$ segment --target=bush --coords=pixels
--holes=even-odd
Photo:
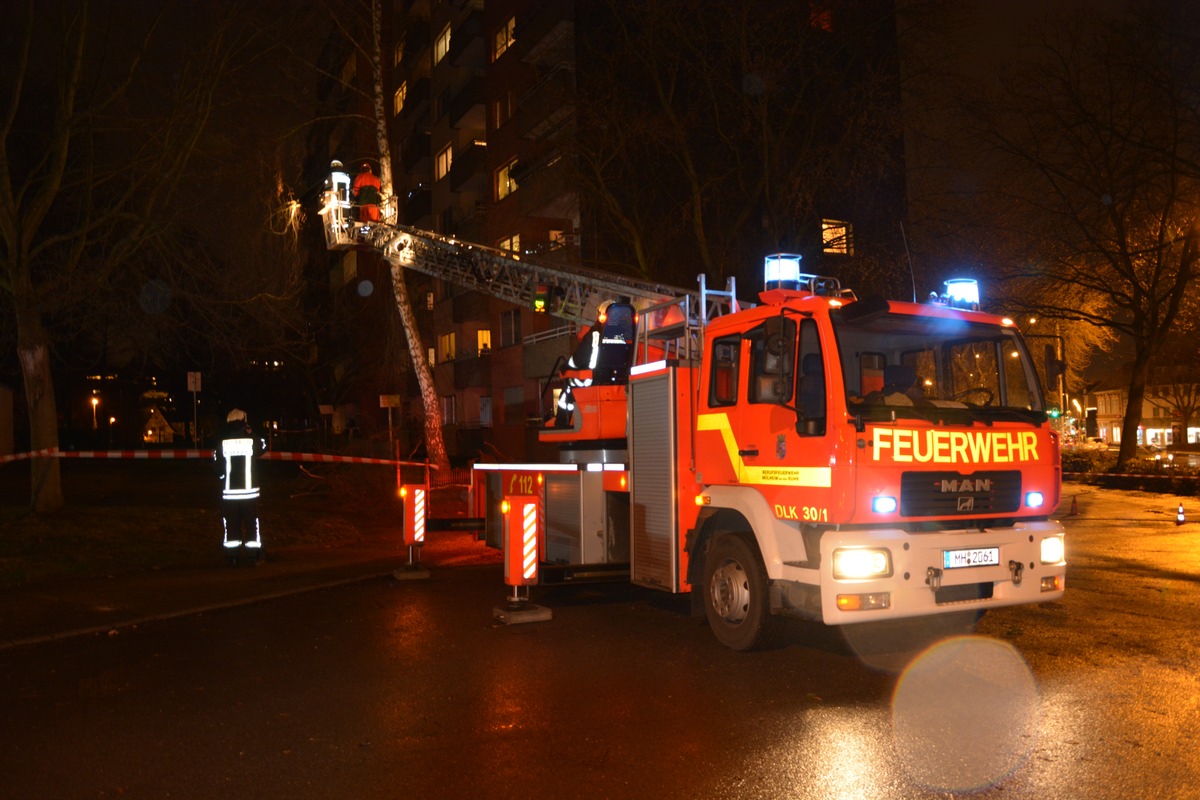
[[[1110,471],[1115,466],[1116,460],[1115,452],[1111,453],[1106,450],[1067,449],[1062,452],[1062,468],[1065,473],[1093,473]]]

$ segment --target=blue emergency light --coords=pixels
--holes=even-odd
[[[952,305],[971,307],[978,307],[980,301],[979,296],[979,287],[977,279],[961,278],[956,278],[945,281],[946,293]]]
[[[931,303],[969,310],[979,310],[980,306],[979,297],[979,285],[977,279],[963,278],[956,278],[944,281],[946,289],[945,293],[939,296],[936,292],[931,292],[929,299]]]
[[[780,253],[766,256],[764,268],[764,288],[768,290],[780,288],[795,290],[800,288],[801,278],[800,263],[802,259],[801,255]]]

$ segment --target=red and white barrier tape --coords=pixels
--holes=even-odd
[[[6,463],[38,457],[53,456],[56,451],[54,447],[27,453],[22,453],[0,456],[0,463]]]
[[[111,450],[89,451],[58,451],[53,453],[54,457],[67,458],[110,459],[183,459],[201,458],[212,459],[214,454],[214,450],[182,449],[180,450]]]
[[[270,451],[264,453],[259,457],[269,460],[291,461],[296,462],[339,463],[374,464],[424,466],[423,462],[410,462],[362,457],[342,456],[319,454],[283,452]]]
[[[189,459],[213,459],[215,451],[210,449],[138,450],[114,450],[62,451],[55,448],[49,448],[33,452],[0,456],[0,464],[38,457],[46,457],[112,460],[129,459],[154,460]],[[263,453],[260,457],[267,460],[322,463],[343,463],[412,466],[426,466],[425,462],[418,462],[350,456],[270,451]]]

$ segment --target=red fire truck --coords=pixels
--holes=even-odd
[[[562,373],[555,414],[539,437],[560,447],[557,464],[476,464],[485,477],[489,541],[506,548],[506,580],[518,605],[539,582],[615,578],[671,593],[693,592],[719,641],[739,651],[764,645],[787,616],[845,625],[937,615],[970,619],[993,607],[1058,600],[1065,590],[1064,530],[1050,515],[1060,500],[1061,470],[1058,437],[1051,429],[1033,358],[1011,320],[979,311],[973,283],[949,282],[947,295],[926,303],[858,299],[834,278],[803,274],[798,256],[770,256],[759,305],[739,305],[732,283],[725,291],[688,292],[579,269],[568,270],[402,226],[349,224],[333,191],[322,214],[329,248],[371,247],[394,263],[531,306],[548,301],[550,313],[590,324]]]
[[[564,580],[594,577],[604,567],[627,568],[632,583],[665,591],[697,593],[716,638],[733,649],[751,649],[769,642],[782,615],[841,625],[951,613],[973,621],[987,608],[1060,599],[1065,588],[1064,530],[1048,517],[1059,501],[1061,474],[1058,437],[1051,431],[1033,360],[1012,321],[976,310],[979,301],[943,296],[930,303],[858,300],[834,279],[799,273],[799,257],[780,255],[767,258],[769,279],[758,304],[693,325],[686,304],[669,303],[639,311],[615,302],[583,338],[568,367],[556,417],[541,438],[561,443],[562,465],[494,465],[490,470],[538,475],[537,572]],[[495,497],[510,493],[502,477],[492,483]]]

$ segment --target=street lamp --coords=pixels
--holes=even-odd
[[[90,400],[92,406],[93,418],[93,431],[98,431],[97,412],[97,408],[99,401],[98,397],[93,395]]]

